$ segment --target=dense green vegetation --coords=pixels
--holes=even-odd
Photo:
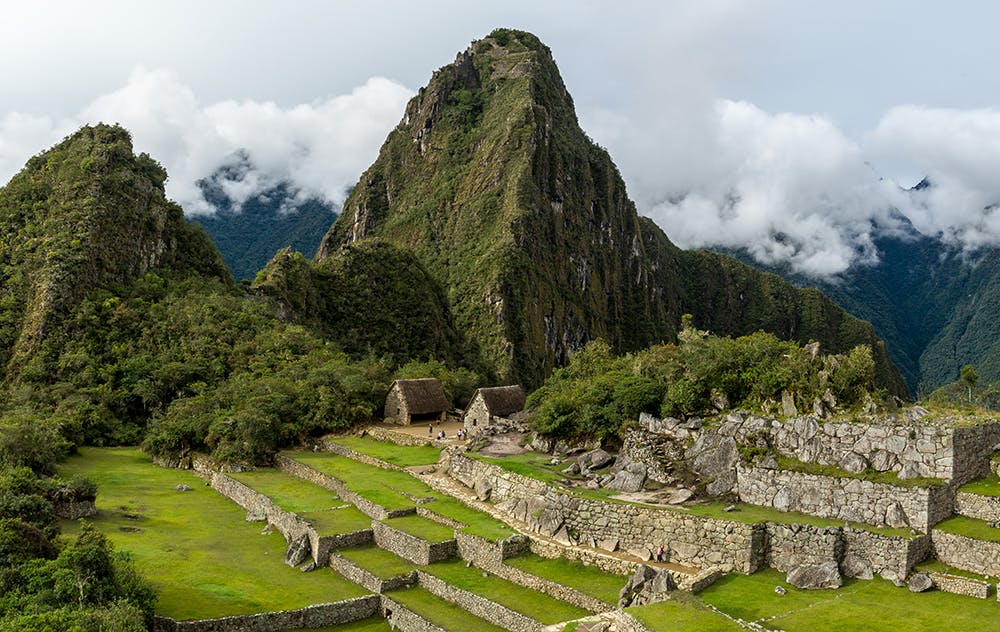
[[[586,341],[601,337],[619,353],[675,340],[683,312],[694,313],[696,326],[739,336],[762,329],[801,343],[819,339],[830,352],[845,353],[860,343],[872,347],[878,384],[898,394],[906,394],[905,386],[869,325],[848,315],[815,290],[798,290],[774,275],[763,274],[728,257],[705,252],[682,252],[651,221],[640,218],[608,153],[591,141],[579,127],[572,101],[548,48],[532,34],[499,28],[435,74],[429,84],[408,104],[403,123],[390,133],[375,163],[362,175],[318,251],[319,267],[347,244],[358,247],[374,238],[411,250],[445,294],[456,326],[480,355],[487,374],[535,388]]]
[[[93,500],[96,490],[95,483],[77,476],[70,481],[54,478],[40,478],[30,468],[0,468],[0,630],[59,629],[140,631],[146,629],[151,620],[156,597],[152,588],[139,576],[128,557],[115,551],[108,539],[89,524],[83,523],[74,539],[58,539],[59,531],[53,502]]]
[[[992,383],[984,383],[981,379],[977,370],[970,365],[966,365],[961,369],[958,379],[948,384],[938,387],[925,398],[922,403],[933,408],[948,411],[970,414],[1000,410],[1000,381]]]
[[[687,325],[678,336],[678,342],[618,357],[604,341],[594,341],[575,354],[567,366],[556,370],[543,386],[531,394],[527,404],[536,410],[534,425],[541,433],[555,436],[618,437],[626,424],[636,419],[641,412],[677,417],[710,415],[731,407],[780,415],[783,393],[791,396],[799,411],[812,411],[817,400],[825,409],[850,409],[872,404],[876,392],[871,349],[860,345],[844,355],[823,355],[763,332],[737,338],[714,336]]]

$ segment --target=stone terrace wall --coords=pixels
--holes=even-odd
[[[372,526],[374,540],[377,546],[391,552],[404,559],[420,565],[425,565],[455,557],[458,552],[457,542],[453,539],[442,542],[431,543],[381,522],[375,521]]]
[[[979,540],[934,529],[932,533],[933,549],[938,560],[956,568],[990,576],[1000,576],[1000,543]]]
[[[951,513],[953,505],[949,489],[945,486],[931,488],[901,487],[858,479],[829,477],[784,470],[776,470],[738,466],[737,471],[737,486],[740,499],[751,504],[775,508],[781,511],[794,511],[822,517],[859,522],[876,526],[911,527],[925,533],[934,524]]]
[[[938,589],[945,592],[984,599],[989,597],[991,585],[989,582],[955,575],[937,572],[929,572],[928,574],[931,578]]]
[[[800,565],[842,560],[845,546],[841,529],[837,527],[820,527],[808,525],[787,525],[767,522],[765,526],[768,539],[766,561],[767,565],[780,571],[787,572]]]
[[[283,471],[336,492],[340,498],[355,505],[361,512],[376,520],[381,520],[415,513],[415,508],[411,507],[389,511],[352,491],[339,479],[321,472],[287,457],[279,455],[276,459],[276,466]]]
[[[268,632],[325,627],[356,621],[374,616],[379,612],[380,600],[377,595],[369,595],[333,603],[313,605],[300,609],[201,620],[183,621],[176,621],[168,617],[158,616],[154,618],[153,632]]]
[[[616,548],[649,554],[661,542],[669,552],[669,560],[675,563],[703,568],[711,566],[748,573],[755,571],[761,564],[763,530],[752,525],[702,517],[630,504],[568,496],[541,482],[506,470],[498,466],[452,453],[449,459],[449,473],[465,485],[474,487],[477,480],[486,479],[492,487],[492,499],[509,507],[514,518],[542,517],[541,532],[545,535],[557,535],[563,530],[578,542],[613,542]]]
[[[370,426],[365,428],[365,433],[378,440],[392,443],[403,446],[421,446],[432,442],[430,439],[422,435],[416,435],[397,431],[380,426]]]
[[[540,632],[544,626],[539,622],[513,610],[469,591],[451,585],[436,577],[418,569],[419,584],[431,593],[443,599],[458,605],[468,612],[503,628],[516,632]]]
[[[383,617],[386,618],[392,630],[399,630],[403,632],[449,632],[435,625],[418,614],[407,608],[387,595],[381,595],[381,604]]]
[[[460,557],[480,567],[488,569],[493,566],[502,564],[505,559],[522,554],[529,550],[531,542],[527,537],[519,534],[499,542],[495,542],[461,531],[455,532]]]
[[[329,559],[329,566],[343,576],[348,579],[375,593],[380,594],[416,584],[418,579],[415,571],[395,577],[384,579],[365,569],[358,566],[351,561],[337,554],[332,554]]]
[[[955,502],[955,512],[961,515],[991,522],[1000,522],[1000,497],[994,497],[962,492],[957,492]]]
[[[841,529],[844,542],[844,557],[852,556],[868,563],[875,574],[892,573],[900,577],[906,577],[915,565],[924,560],[931,552],[931,536],[924,535],[908,538],[900,536],[887,536],[856,528],[845,527]]]
[[[530,544],[530,550],[537,555],[548,558],[564,558],[592,565],[608,573],[626,576],[633,574],[641,565],[641,563],[618,557],[603,554],[593,550],[581,547],[565,547],[532,537]]]
[[[959,428],[954,431],[954,458],[953,483],[959,485],[990,473],[990,459],[995,452],[994,448],[1000,441],[1000,423],[988,423],[965,428]]]

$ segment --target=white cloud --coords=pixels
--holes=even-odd
[[[97,98],[70,120],[55,122],[48,118],[12,113],[0,120],[0,177],[5,181],[33,154],[85,123],[119,123],[131,131],[136,151],[145,151],[163,164],[168,172],[167,194],[178,201],[189,215],[212,212],[195,183],[231,161],[236,151],[244,150],[254,168],[240,180],[226,183],[226,190],[238,204],[286,179],[298,189],[300,196],[316,195],[336,204],[342,203],[347,189],[375,157],[383,139],[401,117],[406,102],[413,91],[389,79],[374,77],[347,94],[285,108],[271,102],[229,100],[211,104],[202,104],[192,90],[168,71],[136,68],[123,88]]]
[[[926,175],[934,186],[911,193],[910,203],[901,209],[923,233],[936,234],[969,248],[990,245],[1000,245],[1000,213],[996,209],[1000,196],[1000,109],[959,110],[908,105],[892,108],[883,116],[875,130],[867,138],[872,151],[911,164],[913,168]]]

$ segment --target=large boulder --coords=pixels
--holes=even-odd
[[[932,578],[926,573],[914,573],[909,579],[907,583],[909,591],[917,593],[926,591],[931,589],[934,585]]]
[[[647,468],[644,464],[636,462],[631,462],[617,472],[611,480],[604,484],[606,488],[623,492],[636,492],[642,489],[646,479]]]
[[[290,542],[285,557],[285,563],[290,566],[296,567],[310,557],[312,552],[309,538],[307,534],[303,534]]]
[[[856,555],[847,554],[841,563],[841,570],[844,576],[852,578],[869,580],[874,578],[873,569],[870,562]]]
[[[894,528],[904,528],[910,525],[906,515],[902,507],[898,501],[894,502],[887,508],[885,518],[885,524]]]
[[[839,462],[839,467],[844,470],[853,473],[858,474],[866,470],[870,466],[867,458],[855,452],[850,452]]]
[[[806,564],[795,567],[786,575],[786,582],[801,589],[824,589],[839,588],[842,584],[842,579],[838,565],[835,561],[828,561],[818,564]]]
[[[481,477],[475,481],[474,488],[477,498],[482,501],[488,501],[493,491],[493,486],[489,479],[485,477]]]
[[[578,461],[580,467],[592,470],[599,469],[607,465],[613,461],[614,457],[600,447],[582,455]]]

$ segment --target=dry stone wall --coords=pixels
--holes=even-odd
[[[381,595],[381,601],[382,613],[392,630],[400,630],[404,632],[449,632],[434,624],[418,614],[407,608],[387,595]]]
[[[921,487],[901,487],[858,479],[821,476],[791,471],[738,466],[737,471],[737,490],[741,501],[760,506],[772,507],[781,511],[795,511],[816,516],[869,524],[874,526],[909,527],[925,533],[940,520],[951,514],[953,502],[950,489],[946,486],[925,488]]]
[[[422,436],[398,431],[388,428],[380,426],[370,426],[365,429],[365,433],[378,440],[393,443],[397,445],[410,447],[421,446],[431,443],[430,439]]]
[[[367,570],[358,566],[351,561],[337,554],[332,554],[329,559],[329,566],[341,575],[348,579],[377,594],[415,585],[417,581],[416,571],[390,578],[382,578]]]
[[[354,505],[363,513],[376,520],[381,520],[415,513],[415,508],[412,507],[394,510],[387,510],[352,491],[341,481],[334,477],[316,470],[287,457],[279,455],[275,461],[278,468],[283,471],[326,488],[335,491],[340,498]]]
[[[767,543],[766,564],[780,571],[787,572],[798,566],[806,564],[819,564],[831,560],[839,562],[843,558],[844,542],[841,529],[837,527],[819,527],[808,525],[789,525],[773,523],[766,523]]]
[[[839,561],[843,564],[849,558],[859,560],[869,567],[874,574],[894,574],[899,577],[906,577],[915,565],[927,558],[931,551],[931,537],[927,535],[919,535],[914,537],[890,536],[875,533],[866,530],[843,526],[842,531],[844,542],[844,559]]]
[[[989,582],[945,573],[935,572],[929,572],[928,574],[938,589],[945,592],[984,599],[989,597],[991,586]]]
[[[1000,576],[1000,543],[975,539],[934,529],[932,535],[934,553],[938,560],[956,568],[980,574],[992,576]]]
[[[387,524],[375,521],[372,525],[374,540],[377,546],[391,552],[404,559],[420,565],[425,565],[455,557],[458,552],[457,542],[453,539],[442,542],[436,542],[432,543],[397,529]]]
[[[379,613],[380,599],[374,594],[333,603],[313,605],[300,609],[200,620],[176,621],[168,617],[155,616],[153,628],[154,632],[271,632],[326,627],[352,622],[372,617]]]
[[[959,485],[979,477],[989,474],[991,469],[990,459],[997,452],[997,448],[1000,443],[1000,423],[990,423],[977,425],[965,428],[959,428],[954,431],[954,466],[952,476],[954,484]]]
[[[986,521],[995,523],[1000,521],[1000,497],[987,496],[963,492],[957,492],[955,502],[955,512],[961,515]]]

